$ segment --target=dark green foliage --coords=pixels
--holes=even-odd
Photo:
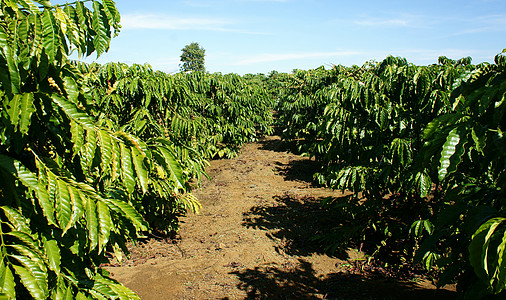
[[[136,239],[139,232],[155,228],[170,229],[177,228],[177,215],[200,208],[198,202],[189,192],[188,177],[184,177],[184,166],[176,160],[177,153],[167,140],[123,127],[119,123],[123,116],[100,114],[93,103],[96,99],[85,79],[89,74],[83,73],[66,57],[73,48],[83,55],[106,52],[113,32],[119,29],[119,15],[112,0],[93,1],[91,10],[81,2],[54,7],[48,4],[41,9],[31,1],[0,1],[3,21],[0,25],[2,40],[0,52],[0,106],[0,177],[4,185],[0,188],[2,199],[0,207],[1,233],[0,254],[0,293],[11,298],[80,298],[111,298],[136,299],[135,294],[110,278],[99,266],[105,261],[105,251],[113,252],[120,260],[128,240]],[[157,224],[154,216],[168,216],[167,223]],[[133,121],[132,128],[140,128],[139,122]]]
[[[132,65],[108,63],[102,66],[79,64],[87,81],[87,89],[91,92],[86,100],[86,104],[97,118],[103,120],[111,120],[116,130],[121,130],[140,137],[147,142],[147,147],[153,150],[153,158],[160,166],[154,169],[159,179],[172,179],[180,189],[189,191],[190,187],[184,184],[195,177],[198,184],[205,171],[208,159],[216,157],[234,157],[243,143],[254,140],[260,135],[270,131],[271,116],[269,100],[262,85],[251,80],[246,80],[235,74],[222,75],[198,72],[172,75],[153,71],[148,65]],[[165,195],[172,200],[167,201],[162,198],[164,185],[159,182],[153,186],[156,193],[145,192],[131,199],[135,206],[157,230],[167,233],[177,231],[179,225],[178,218],[188,209],[196,211],[199,205],[187,192],[184,197]],[[182,167],[181,171],[172,172],[172,165]]]
[[[283,78],[279,104],[280,124],[285,127],[284,138],[295,141],[302,152],[315,157],[322,165],[321,171],[314,175],[316,180],[333,188],[352,191],[355,195],[348,199],[330,199],[323,203],[334,211],[338,224],[333,234],[317,237],[332,249],[350,244],[363,246],[371,258],[392,262],[392,250],[396,248],[397,264],[410,259],[420,263],[438,279],[441,285],[458,279],[463,293],[470,296],[487,293],[500,293],[505,287],[503,259],[505,254],[504,221],[504,172],[506,164],[504,157],[504,103],[506,86],[503,55],[498,55],[495,65],[484,64],[473,67],[470,57],[455,61],[441,56],[437,65],[415,66],[400,58],[389,57],[379,63],[372,62],[360,67],[335,66],[330,70],[318,69],[307,71],[297,71]],[[482,279],[481,284],[469,285],[475,276]]]
[[[81,104],[85,97],[79,71],[67,61],[67,55],[73,48],[83,55],[106,52],[113,31],[119,30],[119,15],[112,0],[93,1],[93,11],[80,2],[54,7],[45,2],[43,9],[30,0],[22,1],[0,1],[1,16],[0,83],[0,176],[1,180],[0,231],[0,293],[10,298],[25,299],[29,297],[41,299],[79,298],[137,298],[133,292],[111,279],[98,267],[104,260],[106,250],[111,250],[119,257],[127,239],[135,239],[139,231],[148,229],[141,215],[128,203],[127,197],[118,196],[128,188],[139,189],[151,180],[145,176],[149,171],[149,153],[135,137],[112,130],[96,121]],[[136,157],[121,157],[122,153],[137,153]],[[126,165],[138,164],[136,170]]]
[[[314,176],[317,181],[330,187],[354,192],[350,197],[324,200],[324,204],[335,217],[336,223],[330,233],[315,237],[331,251],[352,245],[366,251],[370,259],[392,263],[401,269],[409,259],[424,267],[440,286],[455,281],[463,295],[473,299],[492,294],[503,297],[506,284],[506,142],[504,138],[506,102],[506,50],[496,56],[494,64],[472,65],[469,57],[458,60],[440,57],[437,65],[415,66],[400,58],[388,57],[380,63],[370,62],[363,66],[323,68],[286,74],[274,72],[268,75],[205,74],[203,64],[204,50],[196,43],[187,46],[184,71],[196,71],[171,75],[154,71],[148,66],[116,64],[88,65],[68,61],[67,56],[74,49],[82,56],[107,52],[111,37],[119,32],[119,15],[112,0],[93,1],[87,6],[81,1],[54,7],[47,1],[0,1],[0,181],[0,296],[15,298],[136,299],[134,293],[113,280],[99,267],[108,251],[120,258],[128,240],[135,240],[139,232],[153,230],[169,233],[178,230],[178,217],[189,211],[198,211],[200,205],[191,192],[190,182],[194,179],[199,182],[209,158],[234,157],[243,144],[272,132],[272,107],[277,104],[279,126],[283,127],[283,137],[297,144],[301,152],[316,158],[323,168]]]

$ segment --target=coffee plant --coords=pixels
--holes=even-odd
[[[121,261],[127,243],[152,231],[168,235],[179,230],[178,218],[189,211],[198,212],[200,204],[190,191],[200,183],[209,159],[235,157],[243,144],[273,132],[274,112],[284,140],[295,143],[301,153],[313,157],[321,169],[313,176],[317,182],[328,187],[353,192],[350,196],[322,201],[337,222],[328,232],[315,237],[330,253],[352,245],[366,252],[370,262],[387,263],[401,270],[412,260],[440,285],[455,282],[462,296],[472,299],[504,296],[506,285],[506,172],[506,143],[504,136],[506,101],[506,49],[496,56],[494,63],[471,64],[470,57],[454,60],[441,56],[436,64],[416,67],[403,58],[392,57],[358,66],[295,70],[290,74],[273,72],[266,76],[196,72],[169,74],[153,70],[149,65],[87,64],[67,59],[72,51],[81,57],[106,53],[111,39],[121,30],[119,14],[112,0],[87,0],[52,6],[50,1],[0,0],[0,224],[0,297],[15,299],[138,299],[133,292],[109,277],[101,267],[109,253]]]
[[[333,188],[355,192],[351,196],[326,200],[322,203],[331,209],[338,224],[330,232],[316,237],[331,252],[350,245],[363,249],[369,256],[369,261],[377,259],[401,268],[410,260],[421,263],[440,285],[455,281],[459,282],[458,289],[470,298],[499,293],[505,288],[504,273],[504,213],[502,209],[504,184],[503,130],[504,124],[504,56],[499,54],[494,64],[472,65],[469,57],[455,61],[441,56],[437,64],[426,66],[414,66],[402,58],[388,57],[381,62],[369,62],[361,67],[334,66],[330,71],[322,68],[306,71],[298,70],[291,74],[278,94],[281,100],[278,105],[280,126],[284,126],[284,138],[297,144],[302,153],[314,157],[322,169],[314,175],[317,182]]]

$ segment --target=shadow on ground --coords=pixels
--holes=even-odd
[[[333,223],[327,211],[323,209],[320,203],[322,199],[309,196],[302,196],[292,195],[288,194],[274,197],[275,203],[270,206],[264,204],[253,207],[247,212],[243,213],[243,226],[250,228],[265,230],[267,236],[277,242],[275,249],[278,253],[285,253],[289,255],[296,255],[307,256],[313,253],[319,253],[323,250],[313,239],[315,235],[324,233],[331,229]],[[336,255],[341,258],[346,258],[345,248],[340,251],[336,251]]]
[[[368,276],[346,273],[333,273],[323,277],[317,277],[310,263],[300,258],[298,266],[268,266],[232,272],[241,280],[239,288],[247,292],[247,299],[416,299],[455,299],[457,293],[445,290],[435,290],[420,288],[416,283],[400,281],[373,276]]]
[[[273,138],[267,139],[265,138],[258,141],[261,145],[260,149],[262,150],[266,150],[278,152],[291,152],[297,154],[298,154],[297,146],[295,141],[290,141],[282,140],[279,138]]]
[[[287,180],[292,181],[304,182],[314,186],[313,174],[320,170],[320,165],[316,161],[312,160],[292,160],[289,165],[278,163],[276,163],[276,172],[282,176]]]
[[[309,183],[314,183],[313,175],[321,169],[321,165],[313,159],[301,159],[295,160],[291,160],[289,164],[276,163],[276,171],[287,180],[292,181],[301,181]],[[262,145],[259,149],[278,152],[289,152],[297,154],[296,147],[296,143],[282,140],[278,137],[270,139],[263,139],[258,142]]]
[[[230,272],[239,278],[241,282],[238,287],[247,293],[247,299],[416,299],[456,299],[456,293],[448,290],[435,290],[428,286],[423,287],[415,282],[405,281],[372,273],[359,273],[345,272],[333,273],[322,276],[317,276],[312,264],[303,258],[316,253],[323,253],[323,249],[314,239],[315,235],[328,233],[336,224],[330,213],[319,204],[325,199],[304,195],[303,189],[274,196],[274,203],[257,205],[243,214],[243,226],[265,231],[266,235],[276,242],[275,250],[279,253],[301,257],[296,264],[277,265],[273,264]],[[288,180],[295,180],[309,183],[313,180],[310,175],[316,166],[315,161],[293,161],[288,165],[278,164],[277,171]],[[342,247],[333,254],[337,257],[344,260],[348,259],[347,248]]]

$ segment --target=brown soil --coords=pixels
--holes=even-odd
[[[268,137],[259,142],[245,145],[237,159],[212,161],[208,170],[211,180],[205,180],[200,189],[195,192],[203,206],[200,214],[184,217],[181,221],[180,241],[150,239],[133,248],[131,258],[123,262],[121,266],[107,267],[113,277],[133,290],[144,299],[386,299],[453,299],[456,295],[453,289],[437,290],[425,280],[408,281],[354,272],[349,267],[351,262],[363,257],[357,250],[350,250],[342,258],[331,257],[321,252],[311,238],[328,223],[319,203],[324,197],[343,195],[339,192],[311,186],[311,176],[315,162],[284,151],[279,137]]]

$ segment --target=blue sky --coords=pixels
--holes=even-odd
[[[197,42],[206,50],[205,65],[208,72],[237,73],[268,73],[273,70],[290,73],[293,69],[307,69],[338,64],[349,66],[355,64],[360,65],[369,60],[381,60],[388,55],[401,56],[416,64],[425,65],[437,62],[439,56],[444,55],[454,59],[471,55],[473,63],[492,62],[495,55],[506,48],[506,0],[377,1],[283,0],[185,0],[160,1],[116,0],[123,27],[118,37],[113,39],[109,52],[99,58],[97,62],[149,63],[153,68],[167,72],[177,72],[182,48],[192,42]],[[85,61],[95,61],[97,56],[93,55]]]

